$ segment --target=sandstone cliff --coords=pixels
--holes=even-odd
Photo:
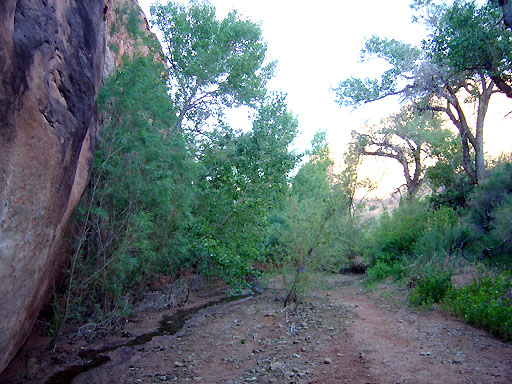
[[[95,108],[95,98],[101,82],[105,42],[103,0],[47,0],[43,1],[23,0],[5,0],[0,3],[0,242],[0,369],[1,372],[27,336],[48,293],[52,288],[53,277],[59,260],[55,257],[66,224],[79,198],[87,180],[97,123]]]
[[[27,337],[43,304],[54,288],[55,277],[67,255],[59,250],[66,225],[86,185],[89,174],[98,127],[95,99],[103,76],[113,71],[119,64],[123,55],[131,56],[136,52],[147,53],[147,48],[140,41],[140,36],[151,36],[145,17],[135,0],[3,0],[0,5],[0,319],[0,372],[4,369]]]
[[[106,8],[105,16],[107,33],[106,36],[106,47],[104,65],[104,76],[111,74],[121,63],[123,56],[128,57],[132,57],[136,54],[147,54],[151,51],[148,46],[148,42],[153,42],[156,47],[156,51],[160,53],[160,47],[156,36],[150,31],[146,16],[140,8],[136,0],[107,0],[105,4]]]

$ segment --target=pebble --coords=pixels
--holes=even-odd
[[[325,358],[324,363],[327,364],[331,364],[332,362],[333,361],[329,358]]]
[[[184,367],[184,364],[180,362],[177,361],[173,364],[177,367]]]

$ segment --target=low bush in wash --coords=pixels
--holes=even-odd
[[[443,271],[436,272],[432,271],[428,271],[421,277],[416,280],[414,286],[410,289],[408,300],[411,305],[416,306],[420,306],[431,309],[434,303],[438,303],[449,293],[452,288],[451,277],[451,273]]]
[[[454,315],[459,316],[467,323],[477,326],[481,326],[488,330],[494,335],[508,341],[512,340],[512,290],[511,277],[509,273],[504,273],[496,277],[488,276],[479,279],[475,279],[470,285],[453,289],[447,294],[442,306],[449,312]]]

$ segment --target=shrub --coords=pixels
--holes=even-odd
[[[420,306],[431,309],[434,303],[439,303],[447,294],[452,289],[451,277],[451,273],[443,271],[427,271],[424,275],[417,279],[414,286],[410,289],[408,300],[411,305],[416,307]]]
[[[470,251],[478,258],[489,258],[504,257],[510,264],[510,254],[512,250],[510,243],[512,239],[512,232],[510,229],[510,214],[512,211],[512,159],[503,156],[489,172],[489,176],[476,188],[469,203],[468,214],[465,220],[465,224],[469,227],[474,234],[471,242],[469,246]]]
[[[374,282],[386,279],[386,278],[391,276],[395,280],[400,280],[404,275],[405,270],[405,266],[403,261],[396,261],[391,264],[386,263],[382,261],[377,261],[374,265],[367,269],[366,274],[370,282]]]
[[[442,257],[447,256],[458,250],[462,241],[464,241],[464,233],[462,232],[458,223],[459,221],[457,214],[452,208],[442,207],[436,210],[430,210],[426,218],[426,226],[424,231],[419,237],[414,245],[413,250],[414,255],[420,257],[426,257],[430,259],[433,257]]]
[[[373,258],[375,263],[380,261],[391,265],[405,257],[412,256],[415,243],[425,229],[426,225],[427,206],[422,202],[417,202],[413,205],[405,204],[394,210],[392,215],[385,213],[380,217],[378,223],[370,235],[372,240],[367,251]]]
[[[488,330],[494,335],[508,341],[512,340],[512,305],[511,292],[512,286],[509,273],[505,273],[496,277],[489,276],[475,280],[469,285],[457,289],[453,289],[446,297],[443,304],[444,308],[453,315],[460,316],[467,323],[477,326],[481,326]]]

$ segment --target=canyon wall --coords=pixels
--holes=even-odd
[[[52,291],[55,273],[62,261],[57,256],[63,232],[86,184],[91,164],[97,125],[95,98],[101,84],[105,46],[104,0],[3,0],[0,4],[0,317],[0,373],[27,337],[48,294]]]
[[[87,183],[99,127],[95,101],[103,77],[113,72],[122,62],[122,57],[149,53],[148,42],[158,47],[157,39],[150,31],[146,18],[135,0],[3,0],[0,4],[0,322],[0,373],[4,369],[28,336],[44,303],[55,288],[55,279],[62,269],[68,267],[71,256],[61,244],[71,215],[79,200]]]

